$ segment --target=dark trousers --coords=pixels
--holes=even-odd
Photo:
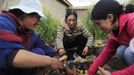
[[[87,38],[86,38],[82,35],[78,35],[80,36],[76,36],[76,37],[72,39],[68,37],[64,36],[63,40],[63,44],[67,54],[68,58],[68,60],[72,60],[75,58],[73,57],[74,53],[75,53],[80,56],[83,57],[85,56],[82,56],[83,49],[84,49],[87,42]],[[76,48],[75,50],[73,49]]]
[[[37,69],[26,69],[14,68],[10,68],[8,69],[0,69],[0,75],[36,75]]]

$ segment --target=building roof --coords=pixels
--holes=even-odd
[[[56,0],[68,7],[72,6],[72,4],[67,0]]]

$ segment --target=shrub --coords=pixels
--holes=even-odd
[[[36,31],[40,34],[41,38],[45,41],[45,43],[49,44],[49,45],[53,43],[56,37],[57,33],[57,25],[59,25],[59,24],[58,20],[53,17],[49,12],[46,8],[45,13],[46,17],[48,18],[40,22],[36,29]]]
[[[92,8],[91,6],[88,10],[87,14],[85,15],[87,15],[84,20],[83,22],[85,26],[89,31],[90,32],[91,32],[94,37],[94,40],[105,39],[108,37],[108,34],[107,34],[102,31],[97,27],[95,26],[91,20],[91,12]]]

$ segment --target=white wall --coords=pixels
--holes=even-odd
[[[56,0],[41,0],[42,3],[44,7],[48,9],[52,15],[60,21],[63,19],[64,19],[65,14],[66,10],[66,6],[62,4]]]

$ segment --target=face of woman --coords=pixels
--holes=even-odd
[[[70,15],[69,17],[68,15],[66,22],[69,27],[69,28],[73,28],[77,23],[77,20],[75,16],[74,15]]]
[[[118,25],[117,22],[113,23],[114,17],[113,19],[113,15],[107,15],[109,16],[105,19],[98,20],[94,20],[95,24],[101,29],[105,32],[108,33],[113,32],[111,31],[117,28],[114,28]]]
[[[23,19],[22,23],[24,27],[25,28],[29,30],[34,30],[34,29],[38,23],[39,22],[40,16],[36,15],[31,15],[33,16],[27,16]]]

